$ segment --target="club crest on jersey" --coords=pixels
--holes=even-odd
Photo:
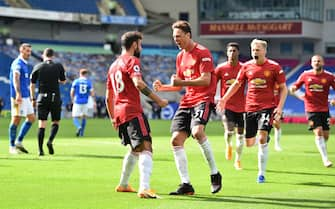
[[[261,78],[256,78],[252,80],[249,82],[255,86],[255,88],[265,88],[267,87],[266,82],[266,80]]]
[[[324,77],[322,80],[321,78],[321,83],[325,84],[327,81]]]
[[[271,71],[267,70],[266,71],[265,69],[264,74],[265,77],[269,77],[271,75]]]
[[[183,73],[184,76],[187,77],[191,77],[192,73],[193,75],[194,70],[192,69],[186,69]]]
[[[323,86],[318,84],[313,84],[309,85],[309,90],[313,92],[322,92],[323,90]]]

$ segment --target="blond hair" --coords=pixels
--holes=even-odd
[[[264,49],[267,49],[267,42],[264,40],[259,39],[255,38],[257,39],[253,39],[250,45],[251,47],[255,44],[259,44],[263,46]]]

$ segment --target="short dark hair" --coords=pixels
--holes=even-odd
[[[50,48],[46,48],[43,53],[45,56],[50,58],[50,57],[54,56],[54,50]]]
[[[79,73],[80,71],[80,75],[83,75],[84,76],[88,74],[89,72],[87,69],[84,68],[80,69]]]
[[[22,43],[19,48],[20,52],[21,51],[26,48],[31,48],[32,47],[31,44],[27,43]]]
[[[143,36],[141,32],[135,31],[129,31],[125,33],[121,36],[121,46],[125,48],[126,50],[130,49],[130,48],[133,43],[133,42],[137,42],[138,40],[142,40],[143,38]]]
[[[239,49],[239,44],[236,42],[230,42],[226,45],[226,49],[228,49],[230,47],[235,47],[238,51]]]
[[[182,20],[180,20],[176,21],[175,24],[174,22],[172,26],[172,30],[175,29],[179,29],[183,31],[185,33],[190,33],[190,36],[192,39],[192,35],[190,23],[186,21]]]

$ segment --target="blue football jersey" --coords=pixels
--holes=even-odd
[[[86,104],[88,103],[88,99],[90,95],[90,93],[92,89],[92,83],[89,79],[85,78],[78,78],[74,80],[71,87],[74,91],[74,103],[79,104]]]
[[[29,88],[30,84],[30,69],[28,65],[22,58],[18,57],[13,61],[11,65],[9,79],[10,77],[10,93],[12,98],[16,98],[16,94],[14,86],[14,73],[16,72],[20,73],[20,87],[22,98],[29,98],[30,96],[30,92]]]

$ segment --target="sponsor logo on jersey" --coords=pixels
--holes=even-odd
[[[250,83],[254,85],[255,88],[265,88],[267,87],[266,82],[266,80],[261,78],[256,78],[250,81]]]
[[[323,90],[323,86],[318,84],[313,84],[309,85],[309,90],[313,92],[322,92]]]
[[[230,79],[225,82],[226,85],[228,86],[232,85],[235,81],[234,77],[233,79]]]

